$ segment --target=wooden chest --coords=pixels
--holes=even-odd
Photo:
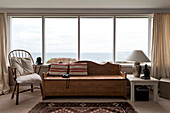
[[[43,98],[45,98],[47,96],[124,96],[126,99],[126,79],[125,79],[119,75],[118,76],[112,75],[106,76],[106,75],[104,76],[94,76],[72,77],[68,78],[70,79],[59,77],[46,77],[43,82]]]

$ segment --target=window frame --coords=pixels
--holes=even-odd
[[[113,45],[114,41],[114,20],[115,16],[80,16],[80,20],[82,17],[82,19],[86,18],[84,19],[96,19],[94,18],[98,19],[98,18],[102,19],[109,18],[113,19],[113,32],[112,41],[113,39],[112,45],[113,49],[112,47],[112,56],[111,61],[114,62],[114,53],[115,55],[114,50],[114,46],[113,48],[114,44]],[[80,43],[79,45],[81,45]],[[103,62],[105,62],[104,60]],[[109,62],[108,60],[107,62]],[[81,38],[81,37],[80,36],[80,38]],[[80,48],[81,48],[81,47],[80,46]],[[80,52],[81,54],[81,51]],[[80,54],[79,53],[79,55],[80,55]],[[80,60],[80,59],[79,58],[79,60]]]
[[[46,60],[45,61],[46,55],[46,51],[44,50],[46,50],[45,46],[46,44],[45,39],[46,41],[45,36],[45,31],[46,33],[45,28],[45,22],[46,18],[65,18],[69,19],[72,18],[70,19],[74,18],[78,20],[78,17],[76,16],[43,16],[44,18],[44,23],[43,21],[44,26],[43,31],[44,31],[43,36],[44,37],[42,37],[44,42],[41,42],[44,44],[44,48],[42,49],[44,49],[43,54],[45,56],[42,56],[43,62],[43,64]],[[78,57],[78,52],[77,55]],[[76,59],[78,59],[77,57]],[[48,60],[50,60],[49,58]],[[78,27],[77,26],[77,28],[78,28]],[[78,36],[78,35],[77,34],[77,36]],[[79,39],[79,38],[78,37],[78,39]],[[78,43],[78,40],[77,41]],[[77,48],[77,50],[78,50],[78,49]]]
[[[116,61],[116,18],[148,18],[148,44],[146,45],[148,45],[147,49],[148,47],[148,51],[147,55],[150,60],[151,55],[150,57],[151,53],[151,37],[152,39],[151,35],[152,33],[150,32],[152,32],[151,28],[152,20],[151,22],[153,15],[148,15],[150,16],[116,16],[115,19],[115,29],[114,34],[115,32],[115,38],[114,36],[115,40],[115,49],[114,47],[115,51],[115,54],[114,59],[115,63],[122,63],[120,61]],[[123,61],[123,63],[128,63],[130,62]]]
[[[42,20],[42,16],[37,15],[33,16],[20,16],[22,15],[11,16],[7,15],[7,19],[8,25],[7,23],[8,29],[7,36],[8,34],[7,43],[7,53],[8,53],[13,50],[11,46],[12,38],[12,29],[11,24],[12,26],[12,20],[10,19],[15,18],[41,18]],[[43,48],[43,44],[42,44],[43,40],[42,41],[41,43],[40,41],[41,46],[42,46],[41,49]],[[42,54],[41,54],[42,56],[44,55]],[[42,34],[41,37],[42,39]],[[43,23],[43,20],[42,21]],[[43,29],[43,26],[42,27]],[[35,61],[34,62],[35,64]]]
[[[11,47],[11,18],[15,17],[16,18],[34,18],[39,17],[37,18],[42,18],[42,50],[42,59],[43,65],[45,62],[45,18],[48,18],[50,16],[56,18],[54,17],[59,17],[59,18],[63,17],[68,18],[74,17],[78,18],[78,52],[78,62],[80,59],[80,38],[81,40],[80,33],[80,19],[84,17],[92,18],[96,17],[97,18],[113,18],[113,63],[117,63],[115,57],[116,59],[116,18],[119,17],[125,17],[125,18],[129,17],[134,18],[134,17],[138,18],[147,17],[148,19],[148,56],[150,59],[151,51],[151,34],[152,30],[151,29],[151,25],[152,21],[151,20],[153,16],[153,14],[119,14],[108,13],[104,14],[53,14],[49,15],[43,14],[12,14],[8,14],[8,25],[9,31],[8,36],[9,36],[8,40],[8,44],[7,49],[8,47],[8,53],[10,52],[12,48]]]

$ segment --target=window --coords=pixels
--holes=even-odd
[[[78,60],[88,60],[100,63],[105,62],[112,62],[114,61],[118,63],[127,62],[126,59],[129,54],[134,50],[138,49],[143,51],[149,58],[150,54],[152,30],[152,23],[153,19],[152,19],[151,15],[147,16],[103,16],[69,16],[65,13],[64,16],[53,16],[35,17],[37,16],[30,17],[12,16],[10,26],[11,31],[10,38],[10,50],[17,49],[23,49],[29,51],[33,57],[35,61],[37,57],[43,57],[44,63],[48,61],[53,58],[70,58]]]
[[[80,57],[81,60],[89,60],[97,62],[104,62],[113,61],[113,18],[81,18],[80,21]]]
[[[37,57],[41,57],[42,49],[42,18],[11,18],[11,44],[10,46],[11,50],[18,49],[22,49],[26,50],[30,52],[34,60],[35,61]]]
[[[73,58],[79,60],[77,59],[78,57],[78,18],[46,18],[45,21],[45,52],[46,52],[45,56],[45,61],[47,61],[51,59],[52,58]]]
[[[122,62],[126,61],[127,56],[134,50],[142,50],[148,57],[148,18],[116,18],[116,61],[118,62]]]

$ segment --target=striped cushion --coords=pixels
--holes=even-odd
[[[49,71],[49,75],[60,75],[67,74],[68,66],[68,64],[51,64],[50,70]]]
[[[69,74],[74,75],[87,75],[88,74],[87,71],[87,63],[71,63],[73,64],[69,64],[70,68],[69,70]]]

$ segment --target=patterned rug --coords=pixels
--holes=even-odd
[[[127,102],[118,102],[96,103],[63,103],[47,102],[40,102],[30,111],[27,113],[137,113],[131,105]]]

